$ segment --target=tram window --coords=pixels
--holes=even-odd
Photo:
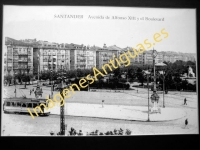
[[[33,103],[33,108],[34,108],[38,106],[37,103]]]
[[[8,102],[7,101],[6,106],[10,106],[10,102]]]
[[[19,102],[17,102],[17,106],[20,107],[21,107],[21,103]]]
[[[23,102],[22,107],[26,107],[26,103],[24,103]]]
[[[32,103],[28,103],[28,107],[31,108],[32,108]]]
[[[11,101],[10,106],[15,106],[13,101],[12,103]]]
[[[14,106],[17,107],[17,102],[14,102]]]
[[[44,107],[44,106],[42,105],[40,106],[43,111]],[[40,104],[41,104],[41,103],[40,102]]]

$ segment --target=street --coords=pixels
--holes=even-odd
[[[131,135],[135,135],[174,134],[198,134],[197,103],[197,97],[196,93],[192,92],[173,92],[169,91],[169,93],[165,95],[165,107],[171,107],[180,108],[184,110],[187,114],[187,116],[177,120],[162,122],[147,122],[133,121],[110,119],[68,116],[66,113],[65,119],[65,123],[67,126],[66,134],[67,136],[71,127],[72,127],[78,131],[82,130],[84,136],[88,132],[92,132],[96,130],[104,133],[108,131],[113,131],[114,129],[118,129],[122,128],[124,131],[127,129],[131,130]],[[47,117],[39,117],[32,119],[29,115],[13,114],[6,114],[2,113],[2,130],[2,135],[8,136],[17,135],[15,136],[26,135],[30,136],[39,135],[46,136],[50,135],[50,132],[58,133],[60,130],[60,119],[59,115],[51,115]],[[138,89],[138,94],[136,90],[127,90],[119,92],[96,92],[78,91],[70,98],[66,100],[66,103],[71,103],[73,102],[80,103],[101,104],[101,101],[104,100],[106,105],[122,105],[143,106],[147,106],[147,89]],[[20,93],[24,93],[28,97],[34,98],[34,94],[30,94],[30,89],[35,88],[36,85],[28,85],[27,89],[23,89],[24,85],[17,85],[17,96],[20,96]],[[14,96],[14,86],[6,86],[4,90],[5,97],[7,95]],[[50,94],[50,87],[43,87],[43,98]],[[187,117],[189,122],[188,128],[184,129],[184,122]],[[162,98],[162,94],[159,94],[160,98],[159,106],[160,104],[161,108],[163,103]],[[186,96],[188,105],[183,105],[183,100]],[[56,94],[57,90],[53,92]],[[150,90],[150,96],[152,93]]]

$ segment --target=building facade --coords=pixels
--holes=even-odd
[[[4,74],[12,74],[10,75],[19,74],[25,74],[30,73],[30,74],[34,73],[35,74],[39,72],[48,71],[58,71],[62,69],[68,70],[79,69],[90,69],[94,67],[101,68],[104,64],[109,63],[109,61],[119,57],[119,55],[125,52],[126,54],[130,49],[131,54],[134,55],[134,52],[131,47],[120,48],[115,45],[107,47],[105,43],[102,48],[97,46],[91,46],[93,47],[81,45],[70,43],[72,44],[62,43],[62,44],[45,41],[37,41],[34,39],[16,40],[8,37],[7,36],[5,40],[3,60],[4,68]],[[165,62],[164,61],[173,63],[178,60],[187,61],[196,61],[196,54],[184,53],[177,53],[172,51],[164,52],[162,51],[157,53],[157,55],[155,59],[155,63]],[[130,58],[130,65],[153,65],[153,59],[152,54],[153,50],[147,50],[140,54],[134,58]],[[115,64],[117,63],[115,60]]]
[[[10,38],[6,38],[5,43],[6,41],[6,51],[4,54],[4,59],[5,57],[4,64],[4,74],[6,74],[6,73],[11,75],[20,74],[25,74],[29,73],[32,74],[33,72],[33,49],[32,45],[15,40]]]
[[[96,66],[96,53],[95,49],[91,48],[88,46],[73,44],[70,45],[74,47],[71,49],[70,50],[70,68],[73,69],[90,69]]]
[[[105,43],[103,47],[103,48],[98,47],[94,50],[96,50],[96,66],[97,68],[101,68],[104,64],[109,63],[109,61],[114,59],[116,56],[116,59],[119,55],[119,52],[121,49],[115,45],[113,46],[107,47]],[[116,62],[115,63],[116,65]]]

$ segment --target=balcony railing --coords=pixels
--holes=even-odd
[[[18,69],[19,67],[18,66],[14,66],[13,69]]]
[[[12,70],[12,67],[7,67],[7,70]]]
[[[29,55],[26,53],[18,53],[18,55]]]
[[[22,59],[24,60],[20,60],[19,58],[18,62],[28,62],[28,60]]]
[[[19,66],[18,69],[28,69],[27,66]]]

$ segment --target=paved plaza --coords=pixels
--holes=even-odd
[[[147,121],[148,117],[148,107],[136,106],[113,105],[109,105],[93,104],[73,103],[72,103],[66,103],[65,106],[65,113],[66,115],[84,117],[104,118],[111,119],[131,120],[134,121]],[[179,108],[161,108],[161,113],[151,113],[150,111],[150,121],[168,121],[172,120],[179,119],[186,116],[186,112],[182,110]],[[60,113],[60,108],[58,105],[56,106],[50,110],[51,114],[59,115]]]
[[[150,122],[147,122],[148,116],[148,94],[147,89],[139,88],[134,88],[133,90],[117,91],[111,90],[100,92],[77,91],[70,98],[66,99],[65,108],[66,121],[64,122],[68,125],[68,129],[74,127],[83,131],[91,132],[91,130],[99,129],[106,132],[106,129],[123,128],[127,128],[133,131],[133,135],[142,134],[185,134],[198,133],[197,106],[198,106],[196,93],[192,92],[170,92],[165,95],[165,108],[163,108],[163,94],[158,92],[160,97],[159,106],[161,109],[161,114],[150,114]],[[6,125],[4,135],[49,135],[50,130],[55,131],[59,131],[59,122],[60,107],[57,105],[50,109],[52,115],[48,117],[36,117],[33,119],[28,115],[3,114],[3,124]],[[36,85],[28,85],[27,89],[23,89],[24,85],[17,85],[17,98],[24,93],[29,98],[35,98],[35,94],[30,94],[30,89],[35,88]],[[15,97],[14,86],[6,86],[3,90],[4,96],[11,97]],[[50,95],[50,88],[42,85],[43,93],[42,97],[45,98]],[[189,129],[184,129],[184,121],[187,117],[189,120]],[[187,105],[183,105],[183,99],[187,97]],[[15,127],[11,127],[12,123],[16,123]],[[54,95],[58,93],[58,91],[54,91]],[[149,91],[149,95],[151,95],[153,91]],[[46,123],[51,124],[48,128]],[[102,107],[102,100],[104,100],[104,104]],[[26,129],[24,133],[22,127]],[[150,108],[152,104],[150,100]]]

